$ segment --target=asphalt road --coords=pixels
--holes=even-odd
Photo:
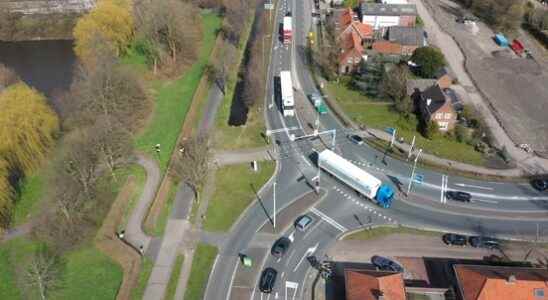
[[[423,182],[415,184],[408,198],[399,193],[391,209],[383,209],[357,195],[343,184],[322,173],[321,188],[326,194],[318,198],[312,207],[299,211],[291,212],[296,214],[307,213],[316,220],[305,233],[295,232],[291,225],[278,227],[280,234],[291,238],[293,242],[288,253],[281,259],[276,259],[269,254],[271,245],[263,246],[263,252],[254,263],[261,266],[245,288],[250,291],[245,297],[231,298],[276,299],[301,299],[304,288],[306,275],[312,268],[306,257],[313,255],[321,259],[329,247],[345,232],[371,225],[388,224],[398,224],[426,229],[513,238],[532,239],[538,234],[541,238],[548,228],[548,195],[539,193],[526,184],[518,183],[490,182],[459,177],[418,168]],[[304,138],[291,141],[290,134],[299,137],[305,135],[302,112],[297,111],[297,117],[283,117],[273,86],[274,77],[282,70],[292,70],[296,101],[306,101],[306,95],[317,91],[311,76],[304,51],[311,20],[310,14],[312,1],[280,0],[276,9],[275,24],[280,24],[286,12],[292,11],[294,26],[293,43],[287,47],[274,38],[266,91],[265,112],[269,129],[273,131],[272,138],[278,146],[278,165],[274,180],[276,184],[276,205],[273,196],[273,186],[269,183],[258,194],[258,199],[244,214],[231,231],[227,242],[221,250],[220,255],[211,276],[205,299],[230,299],[233,291],[244,287],[232,285],[239,275],[239,255],[255,251],[254,241],[263,225],[273,221],[274,204],[279,215],[287,206],[290,211],[296,201],[304,194],[312,190],[312,179],[319,174],[312,157],[315,150],[323,150],[330,145],[330,136],[321,139]],[[398,189],[406,189],[411,170],[409,163],[386,157],[383,162],[383,153],[364,145],[353,145],[346,137],[347,132],[332,113],[320,116],[321,129],[336,129],[336,152]],[[267,295],[258,291],[257,282],[261,270],[268,265],[278,270],[278,279],[273,293]],[[473,202],[468,204],[453,203],[445,198],[443,191],[456,189],[470,192],[473,196]]]

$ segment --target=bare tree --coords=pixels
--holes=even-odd
[[[60,271],[58,259],[56,256],[44,249],[41,248],[35,252],[29,264],[26,269],[25,276],[25,281],[26,285],[37,290],[40,299],[46,300],[49,293],[58,286],[59,282]]]
[[[132,144],[131,135],[129,131],[125,129],[122,125],[115,120],[100,118],[91,129],[95,133],[91,142],[93,143],[92,147],[101,155],[99,161],[102,165],[106,166],[113,178],[116,180],[115,171],[117,167],[126,162],[127,158],[131,156],[132,150]]]
[[[225,94],[226,82],[227,82],[230,69],[235,65],[237,57],[237,51],[236,47],[232,44],[224,41],[219,55],[216,58],[214,63],[208,66],[208,76],[210,80],[216,83],[221,91]]]
[[[180,156],[175,160],[171,171],[174,176],[188,183],[196,190],[202,185],[207,175],[209,151],[209,140],[207,136],[197,136],[182,142],[179,147]]]

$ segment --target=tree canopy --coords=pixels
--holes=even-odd
[[[98,57],[97,52],[102,51],[106,48],[113,51],[118,55],[125,51],[132,39],[134,25],[130,0],[101,0],[97,2],[96,7],[87,14],[80,18],[74,29],[75,47],[75,51],[78,56],[86,66],[93,66],[97,61]]]
[[[411,60],[419,66],[419,72],[422,77],[427,78],[433,78],[436,72],[440,69],[446,65],[445,59],[443,55],[439,49],[431,47],[425,46],[427,47],[421,47],[416,49],[413,53]]]
[[[47,105],[45,97],[35,90],[22,83],[18,83],[8,87],[0,93],[0,106],[2,109],[0,112],[0,156],[4,158],[8,164],[9,171],[17,171],[25,173],[36,168],[46,155],[48,151],[54,144],[56,135],[59,128],[59,121],[54,111]]]

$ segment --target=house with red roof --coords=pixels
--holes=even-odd
[[[374,33],[372,26],[360,22],[352,9],[349,8],[344,10],[339,19],[337,26],[339,30],[338,38],[339,46],[341,50],[339,57],[339,73],[346,74],[354,72],[363,58],[365,53],[364,46],[372,42]]]
[[[377,300],[381,299],[388,300],[405,300],[406,298],[405,288],[402,273],[361,269],[357,270],[351,269],[346,269],[344,273],[345,280],[346,300]]]

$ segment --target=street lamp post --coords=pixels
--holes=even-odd
[[[276,225],[276,182],[274,182],[273,185],[273,218],[273,227],[275,231]]]
[[[407,192],[406,195],[408,196],[410,192],[413,180],[414,180],[414,176],[416,168],[417,162],[422,151],[420,148],[414,161],[414,162],[410,179],[408,186]]]

